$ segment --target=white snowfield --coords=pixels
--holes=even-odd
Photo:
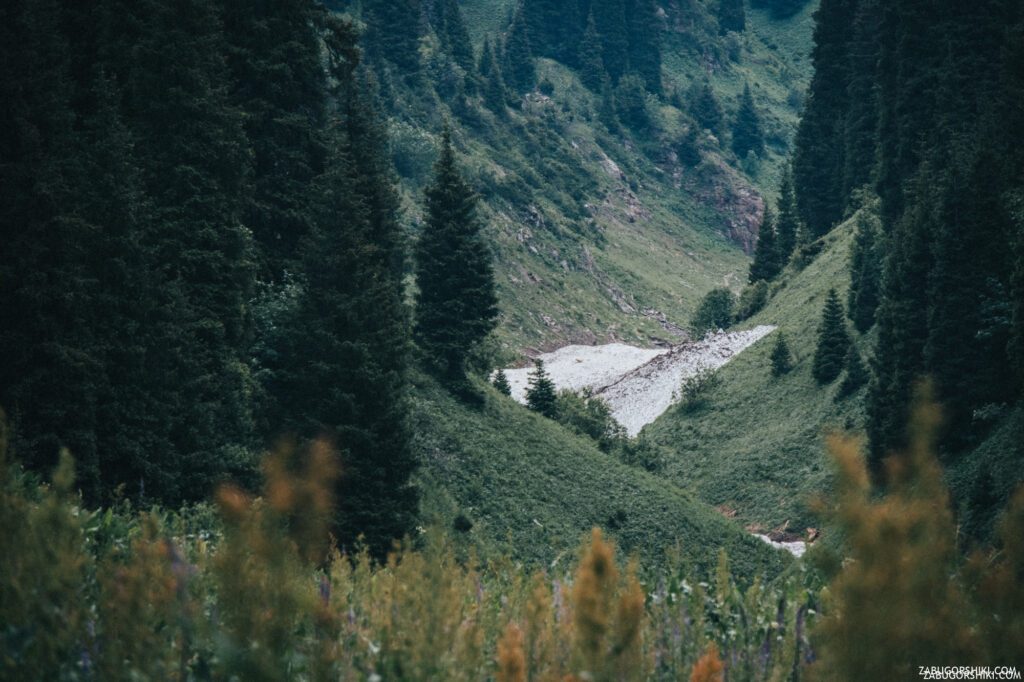
[[[667,410],[673,403],[683,380],[703,369],[718,369],[738,354],[775,330],[774,326],[760,326],[747,331],[719,332],[697,342],[691,342],[669,349],[644,349],[618,343],[601,346],[569,346],[539,356],[557,389],[581,390],[587,387],[607,402],[615,419],[633,436]],[[524,404],[531,367],[505,370],[512,388],[512,397]]]
[[[799,558],[803,556],[807,549],[807,543],[803,541],[781,542],[774,541],[766,535],[760,534],[755,534],[756,537],[777,549],[784,550]]]

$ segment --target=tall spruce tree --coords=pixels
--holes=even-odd
[[[217,7],[204,0],[184,0],[179,3],[142,2],[128,6],[142,36],[132,48],[125,90],[125,119],[135,135],[143,187],[152,206],[152,217],[140,238],[146,246],[145,266],[158,282],[160,301],[144,333],[150,394],[163,411],[158,417],[172,445],[166,462],[149,461],[140,479],[151,490],[162,490],[166,500],[199,497],[226,472],[249,466],[253,434],[250,399],[253,387],[246,363],[251,326],[249,307],[255,280],[254,248],[250,231],[242,224],[250,188],[250,149],[244,131],[244,114],[229,99],[230,75],[225,63],[226,44]]]
[[[942,442],[947,452],[956,452],[974,443],[978,434],[973,422],[975,410],[983,405],[1009,402],[1015,398],[1005,351],[1009,338],[1010,309],[1008,291],[1012,268],[1007,246],[1013,239],[999,188],[1003,181],[997,161],[986,152],[984,142],[973,142],[971,151],[952,160],[941,186],[938,222],[930,240],[933,261],[928,277],[928,336],[924,351],[925,369],[934,382],[935,391],[944,408]]]
[[[879,50],[878,39],[882,9],[879,0],[858,0],[852,34],[848,48],[848,101],[843,130],[843,177],[842,196],[848,201],[858,189],[873,186],[878,158],[877,140],[878,120],[878,68]]]
[[[386,60],[398,67],[403,74],[412,74],[420,69],[419,43],[422,33],[423,6],[420,0],[362,0],[362,8],[367,29],[365,39],[368,56],[375,62]]]
[[[483,88],[483,98],[485,106],[496,114],[504,115],[507,106],[505,85],[499,65],[494,56],[489,40],[485,40],[480,61],[480,73],[485,82]]]
[[[939,111],[935,98],[938,92],[938,63],[945,48],[936,42],[936,29],[943,23],[945,8],[907,0],[883,3],[878,35],[878,148],[880,152],[877,173],[877,189],[882,201],[883,226],[889,233],[901,218],[904,207],[905,187],[920,163],[920,138],[936,128]]]
[[[770,209],[765,207],[758,233],[758,239],[755,249],[754,257],[749,270],[748,280],[751,284],[761,281],[772,281],[780,273],[782,265],[777,240],[776,229]]]
[[[96,392],[102,371],[88,323],[95,313],[89,281],[100,273],[89,271],[87,235],[99,226],[85,224],[77,217],[78,183],[84,180],[74,130],[68,46],[60,31],[61,9],[58,2],[5,3],[0,12],[0,138],[0,272],[0,405],[13,421],[13,445],[29,468],[51,471],[61,447],[72,447],[82,460],[85,490],[91,502],[97,500],[99,468],[95,428]]]
[[[647,94],[642,77],[635,74],[628,74],[621,79],[615,93],[615,101],[620,121],[630,128],[636,131],[645,131],[649,129],[652,123],[647,104]]]
[[[880,245],[881,234],[876,200],[874,204],[863,208],[857,222],[857,227],[850,265],[851,282],[848,294],[848,314],[856,329],[863,334],[874,325],[876,312],[880,301],[880,295],[883,255]]]
[[[793,162],[793,172],[801,221],[814,239],[826,233],[842,218],[846,200],[843,194],[843,128],[849,101],[849,56],[850,28],[855,18],[855,0],[823,0],[815,15],[814,47],[812,53],[815,70],[808,92],[808,98],[797,132]]]
[[[733,124],[732,135],[732,147],[735,154],[741,159],[745,158],[751,152],[759,156],[764,153],[764,139],[761,127],[761,121],[748,83],[746,83]]]
[[[855,393],[868,383],[870,377],[859,352],[855,346],[851,344],[848,351],[845,366],[845,375],[836,394],[836,400],[841,400]]]
[[[743,0],[718,0],[718,5],[716,14],[721,33],[724,34],[731,31],[736,32],[741,32],[745,30],[746,26],[746,16]]]
[[[508,39],[505,48],[508,66],[504,74],[507,85],[520,94],[532,90],[536,85],[537,76],[526,23],[521,11],[516,14],[509,31]]]
[[[93,290],[87,298],[79,298],[79,314],[84,314],[86,305],[93,310],[80,323],[79,333],[88,332],[96,373],[103,372],[101,379],[87,388],[92,393],[88,402],[95,406],[95,471],[88,450],[73,449],[82,486],[90,499],[110,500],[111,493],[121,487],[133,498],[141,497],[138,485],[153,462],[173,462],[169,453],[171,446],[167,432],[157,426],[162,418],[160,406],[153,404],[146,375],[147,351],[144,339],[146,322],[155,311],[156,284],[147,272],[140,238],[150,217],[148,205],[142,191],[139,167],[134,154],[134,140],[120,114],[120,92],[112,78],[97,70],[93,82],[91,111],[83,116],[80,128],[82,176],[77,184],[81,199],[75,202],[83,231],[90,235],[87,261]],[[150,486],[149,498],[174,502],[174,488],[165,491]],[[69,392],[73,396],[87,384]]]
[[[555,419],[557,415],[557,397],[554,384],[547,373],[542,360],[538,358],[535,362],[535,369],[528,379],[528,387],[526,392],[527,406],[532,410],[550,419]]]
[[[620,124],[614,89],[610,77],[606,75],[602,84],[601,93],[601,99],[598,112],[598,117],[600,121],[610,133],[617,133],[620,129]]]
[[[443,17],[443,41],[447,50],[455,61],[465,72],[472,73],[474,66],[474,55],[472,43],[458,0],[442,0],[440,11]]]
[[[467,356],[494,328],[498,310],[491,256],[481,233],[482,226],[476,214],[477,198],[457,169],[450,131],[445,129],[440,156],[435,167],[433,180],[426,192],[426,220],[416,248],[416,273],[418,288],[415,313],[415,338],[421,349],[446,378],[457,380],[463,376]]]
[[[581,42],[578,54],[580,78],[583,84],[593,92],[600,93],[604,80],[607,76],[603,63],[601,39],[591,11],[588,15],[586,29]]]
[[[661,26],[654,0],[631,0],[631,5],[627,12],[628,24],[629,58],[630,70],[642,78],[648,91],[657,94],[662,93],[661,70],[662,65],[661,44]]]
[[[720,140],[724,132],[724,115],[720,105],[709,82],[705,80],[702,84],[690,92],[690,113],[703,128],[709,130]]]
[[[336,55],[332,76],[338,83],[338,107],[329,130],[331,154],[312,189],[314,223],[302,249],[302,285],[270,360],[266,390],[277,398],[268,421],[279,432],[290,432],[304,440],[326,435],[338,449],[342,474],[337,485],[338,506],[333,531],[342,546],[353,549],[360,535],[375,558],[383,559],[393,542],[411,532],[417,511],[417,492],[409,480],[416,464],[408,443],[406,376],[409,354],[409,314],[403,298],[404,242],[392,172],[386,160],[387,140],[378,114],[371,109],[372,94],[366,81],[356,77],[355,33],[349,23],[332,25],[332,42],[343,51]]]
[[[261,278],[278,282],[286,271],[295,271],[298,245],[310,228],[311,215],[308,188],[322,170],[326,151],[320,134],[324,125],[326,94],[317,30],[320,18],[313,4],[302,0],[274,3],[253,3],[242,0],[225,0],[225,34],[229,43],[228,62],[232,77],[232,100],[245,114],[245,130],[253,151],[252,192],[248,200],[244,218],[257,243]]]
[[[751,7],[761,9],[767,9],[773,19],[785,19],[791,17],[800,11],[808,4],[808,0],[750,0]]]
[[[793,366],[793,358],[784,334],[781,331],[777,334],[776,341],[770,356],[771,366],[771,372],[774,377],[779,377],[790,372]]]
[[[784,267],[789,261],[794,251],[801,231],[792,180],[791,174],[788,168],[783,171],[783,175],[777,207],[776,233],[777,237],[777,247],[780,266]]]
[[[570,66],[576,66],[576,50],[585,25],[586,7],[581,3],[558,0],[523,0],[520,10],[524,20],[533,54],[554,59]]]
[[[939,203],[934,190],[936,179],[927,165],[910,183],[908,190],[914,197],[913,208],[902,217],[887,240],[889,252],[884,265],[882,279],[882,298],[876,313],[878,332],[873,370],[874,376],[867,398],[869,449],[869,462],[875,475],[881,475],[884,456],[903,449],[906,443],[906,427],[915,383],[922,378],[924,369],[923,353],[928,334],[928,277],[932,259],[929,244],[936,227],[936,207]]]
[[[1008,347],[1008,354],[1011,364],[1017,374],[1018,388],[1024,388],[1024,197],[1018,196],[1014,200],[1013,207],[1017,229],[1014,239],[1015,266],[1011,290],[1011,299],[1014,303],[1011,315],[1011,332]]]
[[[830,289],[824,305],[816,350],[813,361],[812,374],[819,384],[827,384],[833,382],[842,372],[850,345],[850,340],[845,325],[845,314],[835,289]]]
[[[602,51],[602,58],[605,70],[611,79],[613,85],[617,85],[620,78],[629,70],[629,38],[624,4],[623,0],[591,0],[591,10],[601,39]]]

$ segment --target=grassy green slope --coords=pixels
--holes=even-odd
[[[701,571],[713,569],[719,547],[727,549],[738,576],[775,575],[789,563],[785,555],[768,547],[670,483],[622,463],[600,451],[591,443],[488,389],[482,406],[470,407],[455,400],[428,379],[419,378],[415,394],[416,448],[423,463],[422,475],[427,519],[450,528],[458,513],[472,520],[472,530],[452,535],[489,556],[505,553],[528,562],[548,565],[559,557],[569,558],[586,532],[599,525],[612,535],[626,554],[638,554],[648,566],[666,559],[666,551],[678,542],[684,558]]]
[[[690,491],[706,503],[736,510],[739,521],[771,528],[789,521],[789,528],[800,531],[817,523],[806,505],[810,498],[830,489],[831,468],[822,437],[831,428],[860,428],[863,422],[861,393],[838,403],[833,399],[841,379],[829,386],[819,388],[810,372],[822,307],[828,288],[835,287],[844,299],[848,281],[848,259],[855,225],[850,221],[826,237],[823,252],[801,272],[790,267],[779,280],[769,305],[744,325],[776,324],[785,334],[796,360],[794,371],[778,379],[771,377],[769,357],[774,343],[774,334],[750,348],[719,372],[723,382],[706,408],[691,415],[675,409],[646,429],[650,437],[675,452],[665,476]],[[865,338],[856,339],[864,358],[869,345]]]
[[[688,121],[668,100],[649,99],[657,130],[653,135],[626,131],[610,136],[597,120],[598,98],[584,88],[570,69],[549,60],[538,60],[538,75],[555,86],[550,98],[534,94],[513,103],[503,119],[475,104],[477,121],[445,112],[450,100],[406,93],[391,122],[395,159],[407,168],[402,181],[406,210],[415,223],[442,117],[456,122],[455,141],[466,176],[483,197],[482,213],[495,254],[502,314],[499,336],[512,359],[526,349],[549,349],[564,344],[623,340],[646,344],[675,340],[657,319],[662,315],[683,326],[706,291],[718,285],[741,286],[749,261],[740,244],[749,246],[760,215],[761,197],[774,195],[779,167],[788,154],[803,91],[809,76],[810,9],[785,22],[771,22],[759,12],[752,12],[747,33],[722,39],[707,27],[708,7],[701,3],[698,33],[681,27],[678,8],[671,7],[663,46],[665,81],[684,96],[690,85],[709,76],[730,119],[745,81],[750,83],[764,116],[769,152],[762,160],[749,164],[733,157],[727,141],[704,140],[705,160],[696,168],[683,168],[671,152]],[[504,30],[511,0],[465,0],[460,3],[475,42]]]

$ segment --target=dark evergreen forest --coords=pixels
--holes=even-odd
[[[852,0],[824,0],[818,10],[813,52],[815,71],[799,132],[793,164],[798,209],[809,238],[826,233],[854,210],[876,202],[879,221],[862,218],[851,264],[849,315],[859,332],[873,331],[872,378],[867,400],[871,461],[881,483],[883,458],[908,442],[905,427],[916,383],[929,376],[945,413],[939,446],[948,465],[983,440],[1002,414],[1021,398],[1024,358],[1024,216],[1021,199],[1024,188],[1024,155],[1019,142],[1024,138],[1024,10],[1020,3],[998,0],[976,3]],[[1017,443],[1017,460],[1024,456],[1024,445]]]
[[[311,2],[5,2],[0,21],[0,97],[3,101],[0,230],[0,399],[11,421],[14,449],[27,465],[42,472],[53,468],[60,447],[75,452],[84,500],[93,505],[121,498],[172,505],[204,499],[221,480],[256,481],[256,452],[282,438],[328,437],[338,446],[342,468],[338,540],[350,544],[360,532],[378,553],[409,530],[417,511],[406,423],[406,376],[410,353],[409,313],[403,289],[407,251],[384,134],[353,24]]]
[[[1017,665],[1024,641],[1024,2],[1012,0],[6,0],[0,4],[0,555],[0,680],[540,680],[911,679],[921,665]]]

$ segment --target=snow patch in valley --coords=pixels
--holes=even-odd
[[[801,540],[788,542],[784,541],[780,542],[775,541],[766,535],[760,534],[755,534],[756,537],[775,548],[787,551],[797,558],[801,558],[807,549],[807,543]]]
[[[672,404],[683,380],[706,368],[715,370],[774,330],[774,326],[760,326],[750,330],[712,334],[701,341],[688,343],[669,349],[644,349],[618,343],[601,346],[569,346],[539,356],[557,389],[581,390],[587,387],[607,402],[616,420],[633,436],[667,410]],[[505,370],[512,388],[512,397],[524,404],[528,379],[533,367]]]
[[[631,371],[646,364],[658,356],[669,352],[669,349],[645,349],[618,343],[599,346],[584,346],[578,345],[566,346],[555,351],[537,356],[545,363],[545,369],[558,389],[580,390],[590,388],[595,391],[613,383]],[[512,388],[512,398],[525,404],[529,376],[534,370],[532,365],[524,368],[504,370]]]

